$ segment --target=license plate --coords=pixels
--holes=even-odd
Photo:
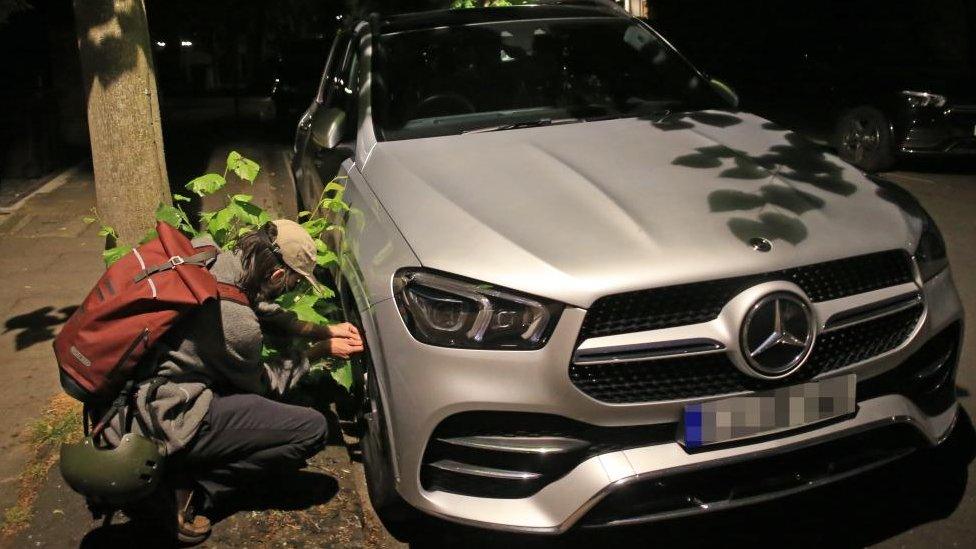
[[[678,441],[690,449],[736,441],[794,429],[855,413],[856,376],[852,374],[758,393],[749,396],[735,397],[685,406]]]

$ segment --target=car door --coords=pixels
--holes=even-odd
[[[350,31],[340,31],[330,50],[316,97],[299,121],[294,143],[294,155],[291,168],[295,183],[298,205],[301,210],[314,209],[326,184],[338,175],[338,168],[342,160],[350,155],[351,151],[348,146],[336,147],[324,147],[315,138],[316,125],[331,109],[340,108],[347,102],[348,65],[353,47],[353,37]],[[343,146],[349,140],[343,136]]]

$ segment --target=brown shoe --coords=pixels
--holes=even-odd
[[[180,542],[187,545],[196,545],[206,540],[211,531],[211,521],[202,515],[196,515],[193,503],[193,490],[176,489],[177,515],[177,536]]]

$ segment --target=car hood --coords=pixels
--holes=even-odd
[[[913,246],[919,228],[901,208],[862,173],[797,135],[751,114],[702,111],[659,120],[619,119],[504,131],[377,143],[361,170],[423,266],[546,297],[585,308],[600,296],[623,291],[763,272],[883,250]],[[754,250],[749,241],[755,238],[767,238],[773,245],[768,253]]]

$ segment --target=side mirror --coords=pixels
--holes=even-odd
[[[733,109],[738,108],[739,104],[739,97],[732,87],[720,80],[712,78],[708,81],[711,86]]]
[[[333,149],[340,143],[345,131],[345,127],[346,115],[344,111],[336,108],[330,108],[322,110],[317,110],[313,116],[310,132],[311,139],[317,146],[327,149]]]

